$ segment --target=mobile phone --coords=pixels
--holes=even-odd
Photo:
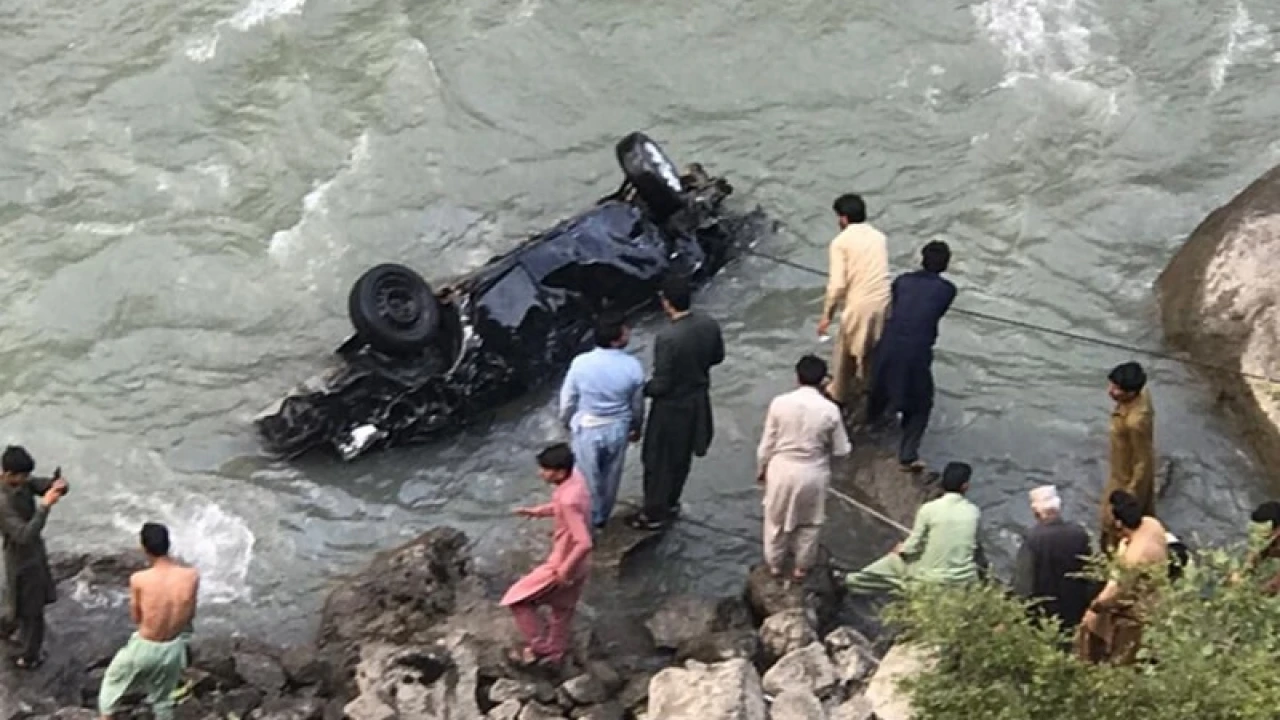
[[[53,480],[57,480],[61,478],[62,472],[60,466],[56,467],[52,477]]]

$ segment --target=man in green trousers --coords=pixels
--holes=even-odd
[[[942,496],[923,505],[919,508],[910,536],[887,555],[860,570],[846,575],[845,583],[851,595],[872,595],[900,591],[908,579],[933,583],[956,584],[978,580],[982,553],[978,538],[980,509],[965,497],[973,469],[966,463],[953,462],[946,465],[941,480]]]

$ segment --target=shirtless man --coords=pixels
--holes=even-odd
[[[196,609],[199,578],[197,570],[179,564],[169,557],[169,530],[162,524],[145,523],[141,531],[141,545],[152,567],[133,574],[130,579],[130,612],[137,629],[123,649],[118,652],[107,669],[99,694],[99,709],[103,720],[109,720],[116,711],[123,696],[131,689],[143,690],[157,720],[169,720],[173,714],[173,693],[187,665],[187,643]]]
[[[1135,661],[1142,634],[1142,602],[1154,591],[1152,574],[1167,574],[1169,565],[1169,550],[1166,529],[1155,517],[1144,516],[1142,506],[1134,495],[1118,490],[1111,493],[1108,499],[1120,543],[1117,547],[1119,574],[1113,576],[1091,604],[1082,621],[1077,634],[1077,655],[1089,662],[1109,662],[1115,664],[1129,664]]]

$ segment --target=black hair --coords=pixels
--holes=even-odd
[[[972,472],[972,468],[969,464],[961,462],[950,462],[944,468],[941,479],[941,486],[944,491],[949,492],[960,492],[969,483]]]
[[[538,453],[537,460],[539,467],[550,470],[559,470],[567,472],[574,469],[574,456],[568,444],[564,443],[556,443],[548,446]]]
[[[1147,381],[1146,373],[1140,364],[1136,362],[1128,362],[1115,366],[1108,376],[1108,380],[1115,385],[1122,391],[1134,393],[1140,392],[1144,388]]]
[[[692,292],[688,279],[673,275],[665,279],[661,287],[661,296],[678,312],[686,311],[691,307]]]
[[[840,195],[833,203],[833,210],[839,216],[844,217],[849,223],[862,223],[866,221],[866,209],[864,200],[860,195],[852,193]]]
[[[1255,509],[1251,515],[1251,521],[1257,523],[1269,522],[1273,530],[1280,528],[1280,502],[1274,501],[1268,501],[1261,504]]]
[[[609,313],[602,316],[597,320],[594,331],[594,339],[597,346],[601,348],[607,348],[611,347],[622,338],[626,320],[619,314]]]
[[[1115,491],[1110,498],[1110,503],[1113,517],[1126,529],[1135,530],[1141,525],[1143,514],[1142,508],[1135,498],[1127,492],[1120,496],[1121,491]]]
[[[951,256],[951,252],[948,244],[942,241],[931,241],[924,246],[921,252],[923,269],[930,272],[941,273],[948,269]]]
[[[147,554],[153,557],[163,557],[168,555],[170,547],[169,531],[165,525],[151,522],[147,522],[142,526],[140,534],[141,543]]]
[[[35,470],[35,461],[23,446],[7,446],[0,457],[0,467],[5,473],[22,474],[29,474]]]
[[[795,364],[795,370],[798,382],[803,386],[818,387],[826,377],[828,369],[826,362],[813,354],[806,354]]]

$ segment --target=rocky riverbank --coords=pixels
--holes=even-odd
[[[484,580],[472,573],[466,535],[444,526],[379,556],[364,570],[336,588],[326,603],[314,645],[278,649],[247,638],[196,637],[187,695],[177,709],[178,720],[449,720],[486,718],[516,720],[662,718],[666,720],[831,718],[865,720],[879,707],[884,720],[901,717],[892,710],[893,694],[875,683],[881,649],[843,621],[842,594],[829,577],[815,573],[804,588],[774,581],[761,566],[750,571],[740,594],[723,598],[673,597],[641,624],[579,621],[574,659],[558,672],[515,670],[503,657],[517,635],[507,611],[497,606]],[[104,666],[129,631],[120,596],[136,563],[117,557],[80,557],[58,562],[64,598],[50,614],[55,629],[49,662],[37,672],[19,675],[7,669],[0,676],[0,718],[90,719]],[[127,717],[147,717],[147,711],[137,707]],[[75,626],[64,625],[74,612],[81,613]]]

